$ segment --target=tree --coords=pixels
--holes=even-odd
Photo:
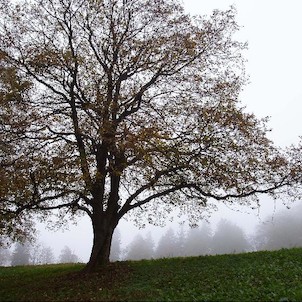
[[[8,63],[4,54],[0,52],[0,154],[0,237],[1,235],[0,247],[12,242],[7,239],[28,240],[33,232],[33,225],[30,218],[32,214],[26,211],[28,202],[23,202],[31,196],[27,188],[28,182],[28,170],[29,164],[26,144],[23,144],[23,140],[26,135],[26,130],[33,120],[33,112],[30,105],[26,100],[28,96],[28,92],[31,84],[26,80],[21,78],[16,69]]]
[[[172,228],[169,228],[165,234],[161,237],[158,243],[155,253],[155,257],[157,258],[172,257],[176,257],[180,252],[181,246],[178,245],[178,239],[174,232]]]
[[[48,247],[43,244],[39,243],[35,243],[32,247],[31,249],[30,258],[30,263],[34,265],[45,264],[50,264],[55,262],[55,257],[53,251],[51,247]]]
[[[177,247],[176,256],[178,257],[182,257],[186,255],[185,251],[186,247],[186,233],[184,227],[184,223],[182,223],[181,222],[180,227],[176,235],[177,237]]]
[[[30,264],[30,246],[28,242],[24,243],[25,244],[16,243],[15,248],[12,254],[11,263],[12,266],[22,265],[26,265]]]
[[[137,216],[147,213],[149,222],[156,223],[159,216],[165,218],[172,208],[179,207],[184,214],[189,212],[192,223],[201,219],[209,198],[227,202],[250,203],[257,200],[255,194],[271,192],[279,193],[298,178],[299,167],[268,140],[265,120],[260,120],[240,107],[238,97],[245,80],[243,61],[241,54],[246,45],[232,39],[238,28],[233,7],[225,12],[216,10],[210,17],[191,17],[185,14],[182,5],[175,0],[40,0],[18,3],[1,0],[0,53],[18,72],[20,76],[32,83],[26,103],[36,111],[33,120],[25,129],[22,138],[23,149],[17,152],[19,156],[11,167],[12,173],[22,178],[24,185],[18,187],[12,180],[2,198],[9,201],[10,212],[20,215],[24,211],[46,215],[44,211],[58,210],[58,215],[85,213],[91,218],[94,236],[91,257],[84,271],[89,272],[108,262],[113,232],[121,218],[136,209]],[[27,159],[24,170],[17,168],[23,161],[19,157]],[[153,206],[157,211],[146,212]]]
[[[242,229],[238,226],[223,218],[218,224],[214,235],[212,238],[212,254],[224,254],[239,253],[246,252],[251,250],[251,246],[248,241]]]
[[[65,246],[61,251],[59,258],[59,263],[74,263],[79,262],[79,260],[78,256],[74,254],[68,246]]]
[[[42,246],[42,248],[40,258],[40,264],[50,264],[55,262],[55,257],[52,248],[48,246]]]
[[[189,230],[186,240],[185,247],[185,255],[190,256],[196,256],[210,254],[211,250],[212,238],[212,233],[211,229],[209,225],[204,223],[200,228],[193,228]]]
[[[133,240],[127,248],[126,255],[126,259],[132,260],[151,259],[153,256],[154,241],[153,240],[150,233],[145,238],[140,234],[136,235]]]

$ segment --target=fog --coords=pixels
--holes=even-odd
[[[171,224],[165,228],[157,229],[158,232],[152,232],[149,228],[133,233],[132,239],[125,240],[122,235],[127,233],[119,227],[115,230],[111,252],[111,261],[115,261],[149,259],[208,255],[241,253],[264,250],[275,250],[283,248],[302,247],[302,222],[301,218],[302,208],[302,203],[297,203],[290,209],[284,207],[265,217],[258,216],[258,222],[251,232],[247,233],[243,228],[229,219],[221,218],[216,223],[214,218],[211,222],[203,222],[197,227],[191,228],[184,224]],[[26,243],[25,245],[16,244],[9,249],[0,249],[0,265],[12,265],[58,263],[84,262],[88,260],[89,252],[89,247],[85,257],[80,257],[77,249],[73,249],[66,245],[62,247],[59,253],[55,254],[52,246],[47,246],[43,243],[39,242],[39,239],[33,244]],[[80,237],[78,237],[78,244],[84,243]]]
[[[150,233],[145,237],[138,235],[130,242],[130,247],[135,247],[135,254],[130,253],[122,254],[119,260],[124,260],[129,259],[133,260],[157,258],[182,257],[205,255],[228,254],[241,253],[265,250],[276,250],[284,248],[302,247],[302,222],[301,218],[302,208],[302,204],[298,203],[290,209],[286,208],[275,212],[274,215],[267,215],[263,221],[259,221],[255,228],[253,233],[247,234],[243,229],[233,222],[226,219],[221,219],[213,229],[211,224],[205,222],[200,226],[196,228],[185,228],[182,226],[172,229],[171,227],[166,230],[155,245]]]
[[[255,228],[253,233],[248,234],[239,226],[230,220],[222,219],[213,228],[210,223],[203,222],[199,227],[194,228],[184,227],[184,225],[178,225],[178,227],[170,227],[159,237],[156,244],[150,232],[145,235],[139,234],[135,236],[128,246],[124,247],[119,246],[120,255],[116,260],[132,260],[195,256],[205,255],[228,254],[241,253],[265,250],[275,250],[285,248],[302,247],[302,222],[301,218],[302,208],[302,204],[298,203],[290,209],[286,208],[275,212],[274,215],[268,215],[263,221],[259,221]],[[120,231],[118,230],[119,237],[120,239]]]

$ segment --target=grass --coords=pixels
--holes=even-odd
[[[105,270],[89,277],[76,274],[83,268],[83,264],[75,264],[40,266],[27,266],[0,268],[0,301],[112,301],[249,301],[302,301],[302,249],[296,249],[283,250],[272,252],[261,252],[233,255],[208,256],[152,260],[119,262],[111,265]]]

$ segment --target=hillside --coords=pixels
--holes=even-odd
[[[177,300],[186,301],[293,301],[302,301],[302,250],[297,248],[272,252],[259,252],[244,254],[165,259],[132,262],[128,261],[111,264],[106,271],[89,277],[78,276],[77,272],[81,270],[83,264],[75,264],[39,266],[5,267],[0,268],[0,301],[75,301],[79,300],[88,301],[108,300],[147,301],[173,301]]]

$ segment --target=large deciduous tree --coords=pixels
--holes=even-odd
[[[208,199],[251,203],[255,194],[276,191],[291,183],[298,176],[291,161],[267,139],[265,120],[260,120],[240,107],[238,96],[245,81],[242,52],[246,45],[234,40],[233,35],[238,28],[234,19],[234,9],[216,11],[209,17],[192,17],[186,14],[177,0],[38,0],[19,3],[1,0],[0,53],[20,75],[32,84],[25,104],[35,112],[20,133],[18,124],[10,130],[20,139],[15,145],[23,147],[14,151],[14,160],[10,166],[11,173],[22,179],[21,186],[11,181],[1,197],[3,201],[9,201],[9,213],[26,211],[41,212],[55,209],[72,214],[84,211],[91,219],[94,235],[92,253],[85,271],[91,271],[108,261],[113,232],[121,217],[137,208],[137,214],[148,213],[149,222],[156,222],[156,218],[176,207],[188,213],[191,220],[198,220],[206,207]]]

